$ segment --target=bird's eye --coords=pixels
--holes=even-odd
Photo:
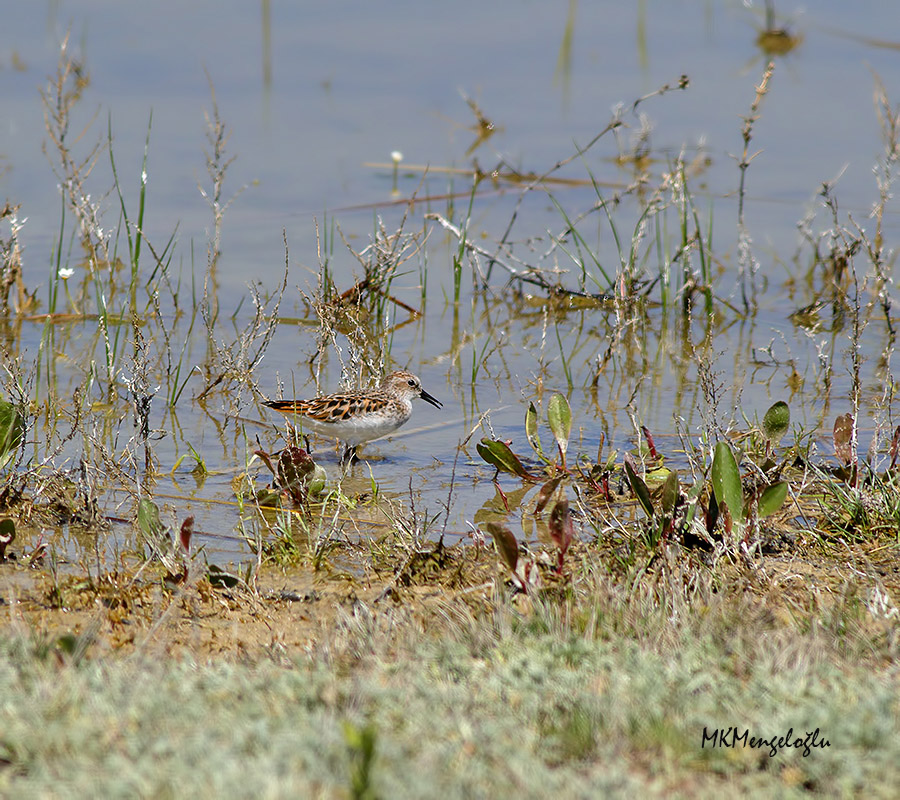
[[[415,388],[416,386],[416,382],[414,379],[410,379],[408,380],[408,384],[411,388]]]

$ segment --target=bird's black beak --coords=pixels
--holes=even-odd
[[[442,403],[434,397],[429,394],[425,391],[421,390],[420,398],[438,408],[442,408]]]

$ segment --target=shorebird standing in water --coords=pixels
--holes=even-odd
[[[264,405],[281,413],[298,416],[305,429],[342,441],[346,447],[342,460],[355,459],[358,445],[390,434],[408,421],[412,413],[412,399],[420,398],[440,409],[443,404],[424,390],[418,377],[407,371],[397,371],[386,375],[376,389],[327,395],[308,400],[284,400],[264,401]]]

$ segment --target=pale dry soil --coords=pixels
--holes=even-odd
[[[575,607],[595,601],[587,573],[613,574],[609,548],[581,542],[572,547],[566,559],[568,578],[563,581],[554,573],[550,557],[539,563],[540,584],[530,597],[515,591],[510,577],[492,547],[454,546],[398,555],[395,563],[372,564],[370,551],[349,545],[318,570],[306,563],[289,567],[263,566],[252,588],[241,582],[231,587],[213,586],[200,569],[179,583],[154,566],[90,576],[72,574],[53,579],[45,567],[31,567],[12,559],[0,564],[0,636],[18,635],[51,644],[60,639],[63,651],[77,646],[80,655],[92,658],[140,653],[188,657],[201,662],[221,658],[251,660],[274,655],[297,656],[330,639],[336,628],[359,614],[388,616],[433,637],[454,617],[447,610],[460,609],[475,618],[491,614],[501,600],[510,599],[526,618],[536,597],[551,603],[564,599]],[[803,534],[780,536],[768,553],[750,562],[720,567],[717,595],[752,607],[767,618],[771,626],[803,629],[836,613],[850,613],[863,634],[876,637],[896,634],[898,612],[891,613],[892,604],[900,604],[900,563],[894,547],[849,545],[842,541],[827,554],[819,547],[804,547]],[[644,579],[653,579],[652,563]],[[882,613],[869,613],[880,602]]]

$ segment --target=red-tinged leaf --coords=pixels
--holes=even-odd
[[[302,483],[308,474],[313,471],[315,465],[309,454],[305,449],[295,446],[290,446],[283,449],[279,455],[277,475],[280,485],[284,488]]]
[[[856,462],[855,454],[853,446],[855,429],[854,418],[852,414],[847,413],[837,417],[834,424],[833,433],[833,440],[836,457],[845,465],[849,465]]]
[[[181,546],[185,553],[189,553],[190,551],[191,538],[193,533],[194,520],[194,516],[188,516],[182,523],[179,536]]]
[[[42,563],[45,556],[48,550],[48,546],[46,543],[40,542],[35,548],[29,559],[29,566],[32,567]]]
[[[604,499],[608,502],[612,502],[612,498],[611,493],[609,486],[608,474],[604,474],[604,475],[601,481],[602,492]]]
[[[568,502],[565,498],[555,504],[550,514],[549,527],[550,535],[559,550],[560,567],[563,559],[574,537],[573,524]]]
[[[542,583],[540,570],[534,561],[528,560],[523,564],[523,569],[524,581],[515,573],[513,577],[519,591],[526,593],[530,591],[540,589]]]
[[[492,536],[498,551],[510,570],[515,574],[518,561],[519,553],[517,540],[509,528],[501,523],[495,522],[488,522],[484,526]]]
[[[6,561],[6,550],[15,538],[16,534],[14,520],[6,518],[0,521],[0,562]]]
[[[272,462],[271,458],[268,453],[267,453],[261,449],[259,449],[253,452],[263,461],[271,472],[274,478],[277,474],[276,469]]]
[[[495,480],[494,483],[495,488],[503,504],[505,510],[508,514],[510,511],[510,507],[508,499],[506,495],[503,491],[498,481]]]
[[[654,440],[652,435],[647,427],[642,425],[641,430],[646,440],[647,445],[651,458],[658,459],[659,457],[658,453],[655,447]]]
[[[542,486],[538,495],[538,499],[535,508],[535,514],[540,514],[554,494],[562,479],[562,475],[547,482]]]
[[[314,461],[306,449],[292,445],[283,449],[279,455],[275,483],[277,487],[288,494],[296,505],[301,505],[306,501],[310,482],[316,468]]]

